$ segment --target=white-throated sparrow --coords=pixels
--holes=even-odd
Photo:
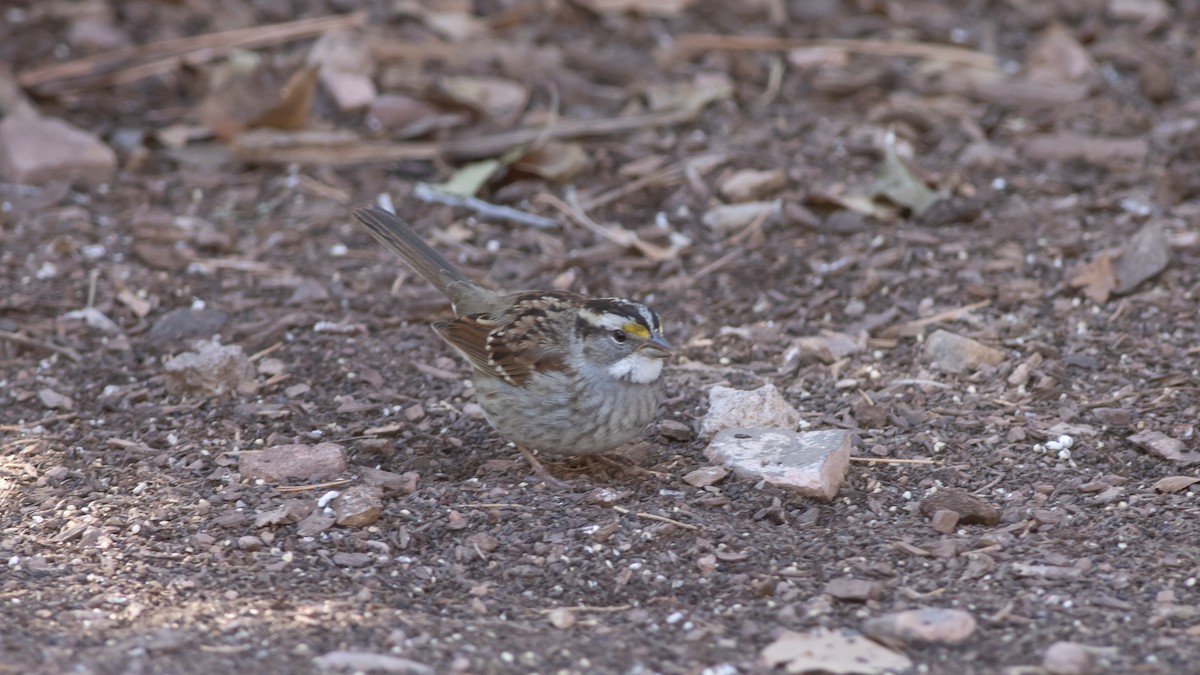
[[[659,315],[639,302],[618,298],[599,298],[561,291],[496,292],[478,285],[429,246],[400,218],[378,207],[355,210],[354,215],[374,237],[400,255],[411,267],[449,298],[455,320],[432,324],[435,331],[471,363],[478,401],[492,427],[521,450],[540,474],[546,475],[529,451],[571,456],[590,455],[604,452],[630,441],[654,418],[660,400],[663,365],[670,352]]]

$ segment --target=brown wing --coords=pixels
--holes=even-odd
[[[433,326],[439,335],[466,357],[473,367],[482,373],[499,377],[517,386],[525,384],[534,371],[564,370],[566,365],[564,347],[570,337],[562,332],[567,328],[552,320],[551,316],[563,316],[560,310],[566,298],[554,293],[530,292],[516,296],[511,309],[501,314],[478,314],[462,316],[450,322]]]

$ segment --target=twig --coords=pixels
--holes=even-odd
[[[640,517],[658,521],[674,525],[685,529],[694,530],[700,530],[698,526],[685,523],[679,521],[671,518],[655,514],[644,512],[632,512],[620,506],[615,505],[611,508],[618,512],[627,515],[631,514]]]
[[[849,457],[850,461],[854,462],[869,463],[883,463],[906,464],[939,464],[939,460],[925,459],[911,459],[883,458]]]
[[[56,414],[34,421],[23,424],[0,425],[0,432],[25,432],[30,431],[40,426],[54,422],[61,421],[77,417],[78,413],[73,412]]]
[[[255,362],[273,353],[284,346],[284,342],[280,341],[250,356],[248,360],[252,362]]]
[[[816,48],[836,49],[854,53],[884,56],[916,57],[992,70],[998,69],[997,57],[967,48],[932,43],[905,41],[885,41],[850,39],[795,39],[754,36],[707,34],[684,34],[676,41],[675,49],[682,51],[787,51]]]
[[[965,313],[986,307],[991,304],[991,300],[983,300],[972,304],[949,310],[944,311],[931,316],[906,322],[902,327],[909,328],[915,328],[924,326],[929,324],[957,318],[959,314]]]
[[[352,479],[340,479],[323,483],[308,485],[294,485],[276,486],[276,491],[288,493],[316,490],[342,486],[351,483]]]
[[[0,329],[0,339],[4,339],[27,347],[43,349],[60,354],[68,358],[77,363],[82,360],[80,354],[71,348],[58,346],[48,342],[41,341],[12,332]]]
[[[533,507],[521,504],[501,503],[467,503],[457,505],[453,508],[468,508],[491,509],[509,509],[507,508],[529,511],[533,511],[538,510]]]
[[[542,614],[549,614],[556,611],[565,610],[572,612],[581,612],[606,613],[624,611],[630,609],[633,605],[624,605],[604,607],[598,607],[581,605],[570,607],[549,608],[537,609],[533,611]]]
[[[357,12],[352,14],[322,17],[166,40],[116,50],[63,63],[54,64],[23,73],[18,79],[22,86],[44,95],[95,88],[131,82],[175,69],[183,63],[198,64],[219,58],[235,49],[254,49],[319,35],[327,31],[366,24],[366,14]]]
[[[486,217],[530,226],[541,229],[553,228],[560,225],[559,221],[549,218],[528,213],[506,206],[493,204],[475,197],[454,195],[439,191],[424,183],[418,183],[414,191],[414,196],[422,201],[437,203],[453,206],[468,208]]]
[[[889,383],[889,386],[930,386],[943,389],[950,388],[950,385],[940,382],[926,379],[909,378],[905,379],[898,379]]]
[[[340,165],[411,160],[429,160],[440,157],[448,161],[467,161],[501,156],[511,148],[535,142],[542,138],[561,139],[604,136],[677,124],[693,120],[700,112],[700,107],[689,107],[680,110],[603,119],[574,119],[562,120],[549,130],[544,126],[518,129],[486,136],[456,139],[442,142],[384,143],[363,140],[351,134],[322,132],[284,132],[273,130],[259,130],[239,134],[230,146],[231,154],[240,161],[263,164],[318,163],[334,166]]]

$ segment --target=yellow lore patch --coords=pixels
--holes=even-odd
[[[650,333],[643,325],[633,322],[627,322],[622,325],[622,330],[629,334],[642,339],[650,339]]]

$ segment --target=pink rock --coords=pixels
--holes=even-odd
[[[101,183],[111,178],[116,170],[116,154],[96,136],[59,119],[38,116],[29,112],[16,112],[0,120],[0,172],[6,179],[23,184],[39,184],[60,179],[76,180],[88,184]]]

